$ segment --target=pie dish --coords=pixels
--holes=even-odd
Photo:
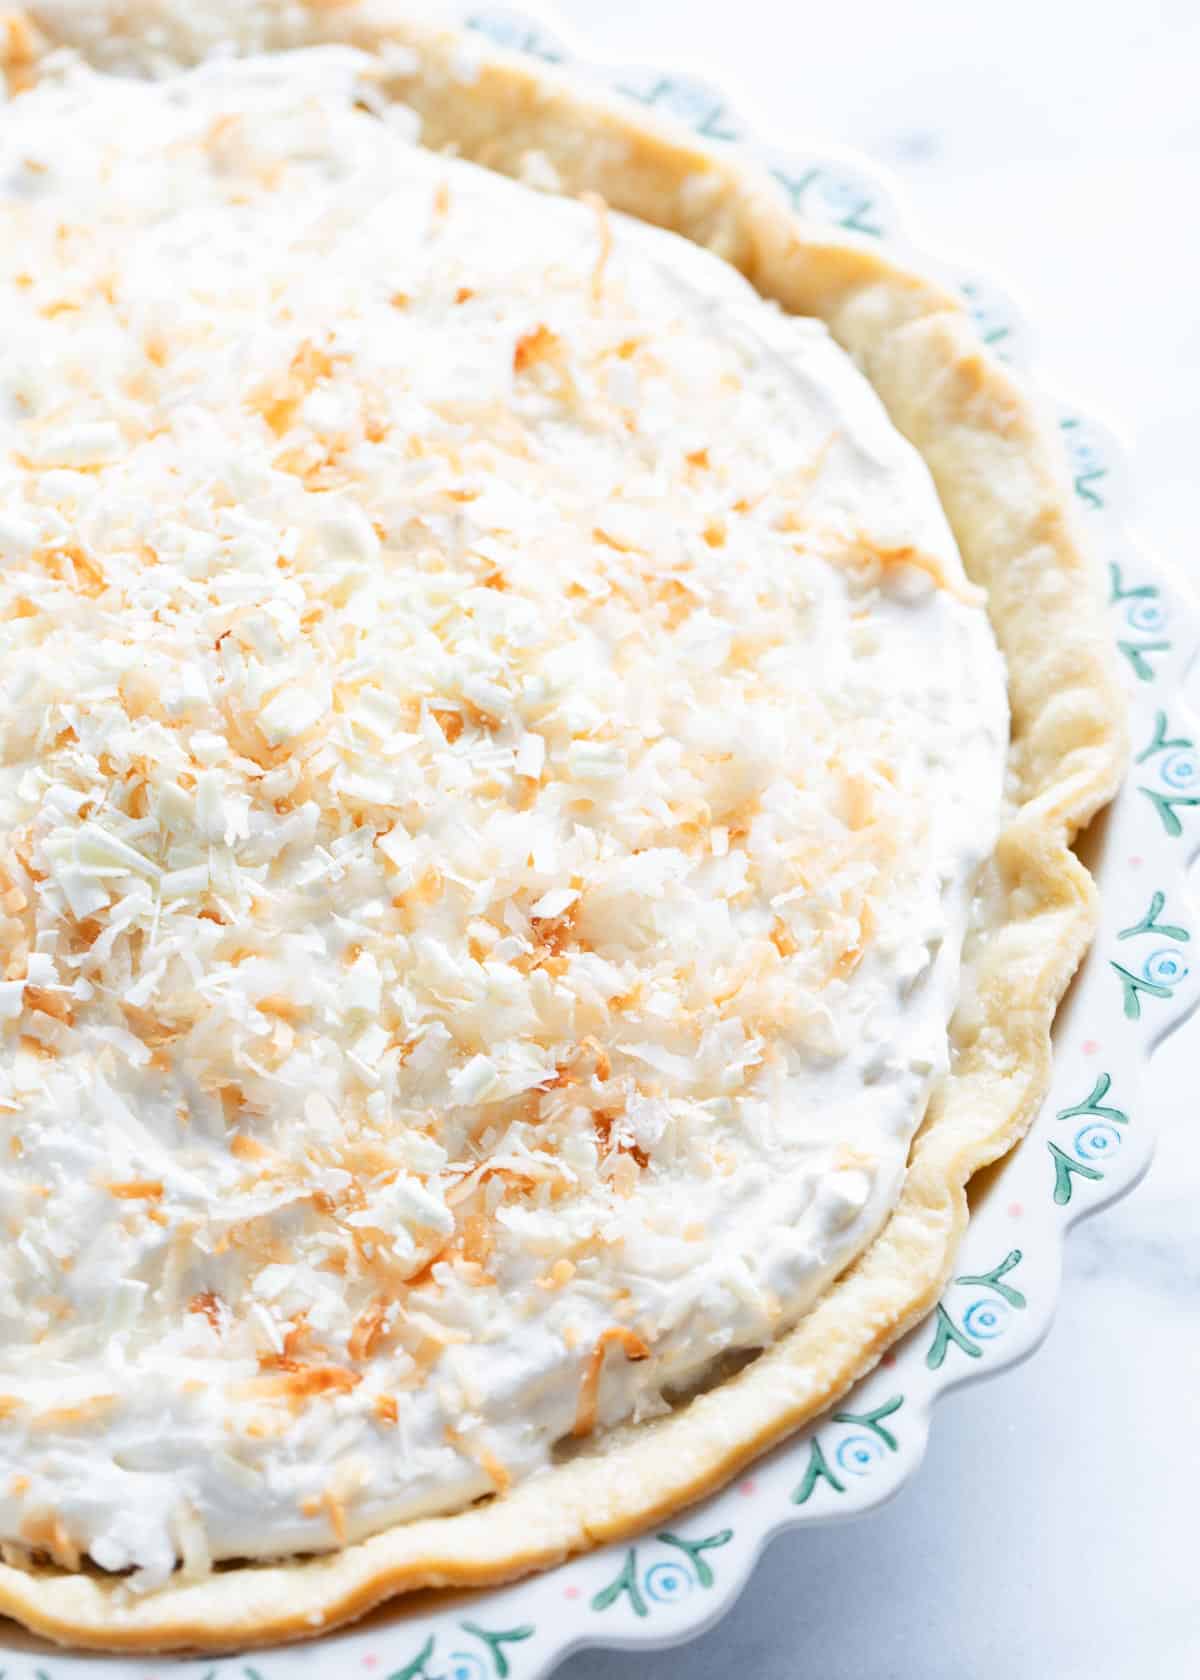
[[[1124,733],[1097,588],[1075,545],[1054,460],[1023,398],[939,289],[859,248],[809,237],[753,174],[565,81],[379,8],[47,8],[9,30],[16,81],[37,82],[43,47],[68,39],[114,69],[160,72],[236,33],[240,46],[278,48],[325,35],[382,53],[216,66],[161,87],[97,82],[68,67],[7,111],[5,170],[21,179],[22,256],[45,233],[40,263],[9,278],[72,385],[67,419],[13,379],[15,463],[52,528],[12,522],[5,541],[40,569],[10,596],[10,621],[40,654],[12,661],[14,736],[44,821],[10,866],[11,915],[75,923],[105,964],[130,928],[161,953],[191,951],[186,1020],[143,962],[64,983],[39,924],[8,982],[22,1077],[74,1081],[46,1098],[13,1176],[47,1174],[71,1095],[97,1156],[68,1156],[81,1191],[138,1250],[81,1267],[109,1317],[80,1313],[81,1368],[104,1336],[107,1388],[83,1368],[70,1398],[27,1357],[48,1328],[18,1287],[24,1351],[4,1423],[24,1464],[34,1423],[41,1481],[8,1495],[10,1559],[0,1581],[3,1608],[50,1636],[106,1646],[239,1645],[314,1631],[408,1586],[499,1580],[639,1527],[701,1493],[845,1390],[937,1298],[965,1218],[964,1181],[1019,1137],[1046,1087],[1050,1020],[1094,923],[1094,893],[1068,842],[1115,788]],[[194,1148],[165,1150],[144,1092],[184,1072],[199,1089],[190,1119],[262,1189],[303,1156],[304,1228],[244,1278],[239,1240],[214,1245],[215,1201],[245,1194],[241,1177],[194,1188],[185,1259],[233,1283],[186,1292],[159,1361],[161,1261],[148,1315],[134,1270],[186,1221]],[[555,1149],[482,1127],[468,1188],[567,1164],[583,1188],[470,1226],[416,1200],[439,1173],[455,1115],[531,1093]],[[423,1288],[446,1308],[463,1280],[481,1300],[490,1350],[513,1350],[521,1428],[502,1435],[465,1353],[396,1389],[400,1361],[429,1365],[447,1323],[394,1304]],[[364,1129],[403,1135],[411,1159],[344,1165],[342,1103],[315,1060],[283,1092],[275,1069],[310,1048],[312,1019],[357,1068]],[[502,796],[521,818],[567,785],[582,851],[540,867],[528,823],[502,857],[479,819]],[[200,1371],[228,1360],[249,1442],[283,1442],[239,1505]],[[635,1273],[570,1260],[585,1195],[596,1197],[658,1292],[623,1311]],[[280,1277],[331,1224],[363,1273],[291,1312]],[[120,319],[102,367],[138,329],[141,379],[99,416],[93,322],[71,279]],[[355,648],[347,707],[295,628],[321,589]],[[166,778],[161,755],[111,795],[122,730],[180,733],[206,756]],[[599,1031],[564,1026],[549,1059],[529,1060],[534,1034],[499,1027],[559,985]],[[397,425],[450,466],[410,471],[393,506],[362,465]],[[391,1443],[423,1402],[455,1420],[422,1484]],[[393,1047],[435,1115],[428,1137],[378,1077],[399,1020],[422,1026]],[[494,653],[552,633],[538,689],[515,706]],[[443,828],[389,814],[421,803],[376,746],[402,732]],[[522,977],[483,1009],[444,973],[453,956]],[[664,1282],[694,1269],[649,1248],[648,1233],[697,1245],[720,1300]],[[155,667],[167,615],[185,653],[207,633],[216,675]],[[59,235],[66,203],[119,274],[106,287]],[[518,188],[413,150],[404,110],[418,112],[423,140],[522,179]],[[891,422],[822,332],[760,305],[732,268],[791,313],[822,321],[866,373]],[[676,1129],[687,1218],[651,1201]],[[251,1062],[213,996],[249,999],[261,1054]],[[209,1571],[212,1558],[314,1551],[342,1538],[340,1551],[277,1566]],[[544,1270],[495,1285],[497,1226]],[[365,832],[390,884],[382,932],[365,912],[383,893],[352,852]],[[297,879],[257,855],[296,815]],[[770,1350],[685,1403],[720,1352]],[[514,863],[501,891],[524,917],[492,928],[479,893]],[[319,782],[342,849],[300,833]],[[162,1427],[164,1394],[191,1381],[203,1395],[173,1432]],[[582,463],[561,441],[564,406],[597,427]],[[462,649],[464,611],[486,631],[450,671],[427,633]],[[423,247],[365,218],[389,194]],[[755,1032],[702,1036],[732,995]],[[620,220],[620,212],[681,232],[731,267]],[[241,901],[243,863],[260,893],[304,892],[304,907]],[[72,784],[85,752],[109,781],[108,803]],[[401,669],[417,715],[388,714],[388,672]],[[244,593],[197,605],[196,580],[232,576]],[[1013,721],[1003,795],[999,643]],[[456,435],[388,408],[399,386]],[[548,1320],[561,1345],[539,1365],[530,1302]],[[95,648],[95,623],[116,585],[118,637]],[[436,564],[404,541],[409,518],[439,538]],[[357,314],[387,331],[339,336],[349,285]],[[745,1051],[773,1031],[777,1087]],[[687,1010],[658,957],[687,957]],[[362,1474],[331,1481],[348,1430]],[[310,739],[333,712],[348,719],[334,747]],[[472,913],[444,927],[448,878]],[[545,1451],[564,1435],[586,1445],[549,1469]],[[227,545],[218,560],[193,539],[205,522]],[[275,518],[265,584],[254,539]],[[389,1023],[381,997],[400,984],[412,994]],[[788,804],[778,765],[816,799]],[[936,1040],[955,1007],[951,1072]],[[798,1137],[769,1135],[810,1103]],[[78,148],[53,158],[68,113]],[[320,207],[297,225],[298,182]],[[136,1371],[111,1368],[132,1332]],[[467,791],[460,843],[445,818]],[[595,195],[580,209],[533,190]]]

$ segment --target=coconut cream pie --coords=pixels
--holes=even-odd
[[[638,1526],[702,1492],[844,1390],[936,1297],[965,1217],[964,1181],[1018,1138],[1045,1087],[1050,1017],[1092,927],[1092,886],[1067,844],[1115,785],[1122,733],[1095,592],[1069,533],[1054,465],[1018,393],[977,347],[952,301],[867,250],[814,240],[744,166],[387,5],[63,4],[6,18],[10,99],[0,117],[0,1333],[0,1609],[52,1637],[101,1647],[244,1644],[318,1630],[408,1586],[498,1580]]]

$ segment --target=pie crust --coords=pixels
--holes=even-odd
[[[225,38],[253,51],[335,40],[386,53],[383,87],[419,113],[425,142],[513,176],[537,153],[569,194],[593,193],[628,214],[667,227],[720,254],[787,311],[820,318],[869,378],[896,426],[927,462],[970,578],[988,591],[990,622],[1007,662],[1012,723],[1008,812],[983,885],[984,923],[967,941],[959,1006],[952,1025],[953,1071],[938,1089],[914,1143],[900,1200],[880,1235],[793,1330],[732,1377],[655,1422],[607,1432],[596,1446],[481,1506],[392,1528],[333,1554],[232,1567],[136,1596],[117,1578],[0,1565],[0,1612],[62,1644],[111,1650],[230,1649],[313,1636],[414,1588],[495,1584],[637,1532],[723,1484],[750,1460],[839,1398],[939,1298],[968,1216],[966,1185],[973,1174],[1011,1149],[1029,1125],[1048,1086],[1053,1014],[1095,929],[1097,889],[1070,844],[1116,790],[1125,758],[1124,713],[1095,573],[1075,537],[1062,467],[1028,396],[981,346],[957,299],[868,246],[805,227],[754,165],[534,63],[416,19],[390,0],[216,1],[193,9],[179,0],[52,0],[0,19],[0,62],[17,88],[36,79],[39,56],[65,43],[105,68],[152,72],[187,62]]]

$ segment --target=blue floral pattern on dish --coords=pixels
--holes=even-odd
[[[714,1569],[705,1554],[727,1545],[733,1537],[733,1529],[726,1528],[696,1540],[665,1531],[657,1535],[657,1541],[674,1549],[679,1555],[641,1566],[638,1546],[629,1546],[618,1574],[595,1594],[590,1601],[592,1611],[607,1611],[623,1599],[636,1618],[645,1618],[651,1613],[651,1604],[668,1605],[678,1603],[696,1588],[709,1589],[715,1584]]]
[[[1173,643],[1168,634],[1172,618],[1158,584],[1126,582],[1121,562],[1113,561],[1109,563],[1110,605],[1118,609],[1121,617],[1121,627],[1117,637],[1117,649],[1127,660],[1135,678],[1141,682],[1153,682],[1158,676],[1159,656],[1172,652]]]

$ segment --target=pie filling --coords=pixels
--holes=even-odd
[[[670,235],[421,150],[411,114],[383,104],[358,54],[320,48],[131,84],[73,66],[12,103],[0,119],[0,1530],[5,1555],[127,1571],[144,1588],[223,1558],[321,1550],[418,1515],[453,1511],[548,1467],[559,1444],[654,1415],[729,1352],[766,1346],[797,1319],[876,1234],[898,1196],[909,1143],[942,1071],[975,873],[995,842],[1008,731],[1001,661],[922,464],[822,326],[784,317],[719,260]]]

